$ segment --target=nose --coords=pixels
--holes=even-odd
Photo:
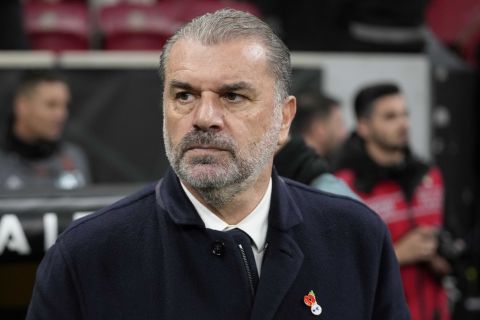
[[[69,112],[69,111],[66,105],[62,105],[59,109],[58,113],[58,117],[63,121],[65,121],[68,116]]]
[[[199,103],[196,107],[193,116],[193,125],[196,129],[204,131],[215,130],[222,130],[224,123],[224,114],[219,97],[212,93],[203,93]]]

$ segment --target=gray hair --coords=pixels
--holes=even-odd
[[[200,41],[203,45],[212,45],[240,38],[255,38],[260,40],[266,46],[269,68],[275,80],[275,95],[278,103],[286,99],[289,94],[291,83],[291,76],[290,53],[286,46],[267,24],[258,18],[248,13],[231,9],[222,9],[212,13],[208,13],[194,19],[176,32],[166,43],[160,57],[160,64],[159,73],[162,83],[165,79],[165,70],[171,49],[178,40],[187,38]]]

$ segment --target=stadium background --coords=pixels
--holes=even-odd
[[[263,17],[276,28],[293,51],[292,60],[294,67],[294,93],[314,88],[340,98],[349,127],[353,125],[351,106],[352,94],[364,83],[377,80],[396,80],[405,90],[412,116],[411,142],[417,153],[438,163],[443,170],[446,184],[446,225],[456,236],[466,238],[470,245],[466,254],[455,262],[455,272],[449,283],[456,320],[480,319],[480,226],[479,157],[478,67],[480,63],[480,2],[473,0],[459,0],[405,1],[405,5],[392,1],[382,2],[397,11],[415,2],[421,26],[427,26],[427,40],[420,46],[359,45],[358,41],[342,35],[328,16],[340,10],[340,4],[352,6],[352,1],[325,1],[331,7],[300,1],[257,1],[253,2],[173,0],[144,1],[134,4],[123,4],[128,1],[86,1],[76,0],[52,1],[30,0],[24,2],[4,0],[0,7],[0,130],[4,129],[3,121],[11,106],[11,96],[21,72],[30,68],[48,69],[55,68],[65,75],[72,89],[71,117],[66,130],[66,138],[76,142],[85,148],[92,166],[95,185],[80,191],[50,191],[0,192],[0,229],[8,217],[16,216],[32,248],[28,256],[4,250],[0,253],[0,319],[22,319],[28,302],[36,266],[42,257],[47,236],[45,213],[56,213],[59,233],[67,226],[75,214],[95,210],[161,176],[167,165],[164,154],[162,130],[161,91],[156,69],[162,42],[169,33],[184,21],[203,12],[226,6],[248,10]],[[377,2],[364,0],[351,7],[361,11]]]

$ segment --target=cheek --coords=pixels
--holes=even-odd
[[[55,123],[54,118],[55,117],[53,117],[47,113],[42,112],[44,113],[37,113],[29,119],[32,126],[40,128],[44,127],[45,128],[50,128],[53,123]]]
[[[269,113],[267,118],[263,117],[262,118],[258,117],[252,121],[253,123],[250,127],[247,133],[247,134],[251,134],[256,141],[259,141],[265,138],[270,132],[274,126],[278,128],[279,124],[275,124],[271,114],[270,115]]]
[[[165,123],[164,130],[167,130],[169,136],[172,141],[178,140],[177,137],[182,136],[191,128],[191,124],[185,116],[178,116],[170,112],[166,112],[164,116],[165,116]]]
[[[401,126],[399,122],[392,122],[385,125],[385,133],[391,135],[395,135],[401,130]]]
[[[40,109],[36,116],[37,116],[38,122],[41,122],[45,124],[50,123],[55,123],[57,120],[59,113],[56,112],[56,110],[52,110],[46,107],[44,107]]]
[[[258,113],[253,114],[253,113],[248,114],[247,113],[236,115],[232,114],[225,116],[224,120],[226,129],[238,138],[242,140],[248,140],[256,136],[261,134],[265,129],[267,125],[264,121],[262,115]]]
[[[339,126],[333,129],[334,135],[337,140],[342,140],[346,134],[346,133],[345,129],[341,126]]]
[[[373,130],[372,131],[373,135],[381,136],[385,137],[386,136],[390,136],[395,129],[394,128],[393,123],[385,121],[377,121],[379,122],[375,123],[374,124],[372,127]]]

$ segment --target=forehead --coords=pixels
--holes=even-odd
[[[205,45],[198,41],[186,38],[188,39],[182,39],[173,45],[166,66],[165,78],[166,82],[173,79],[180,80],[199,81],[203,83],[217,83],[219,84],[230,81],[273,81],[273,77],[269,71],[267,60],[267,53],[264,45],[257,39],[246,38],[234,39],[229,41],[211,45]]]
[[[373,113],[398,112],[402,112],[407,109],[405,97],[401,94],[392,94],[377,98],[373,105]]]
[[[67,94],[68,92],[68,88],[67,84],[61,81],[42,81],[38,83],[32,88],[32,92],[39,93],[59,93],[59,92]]]

